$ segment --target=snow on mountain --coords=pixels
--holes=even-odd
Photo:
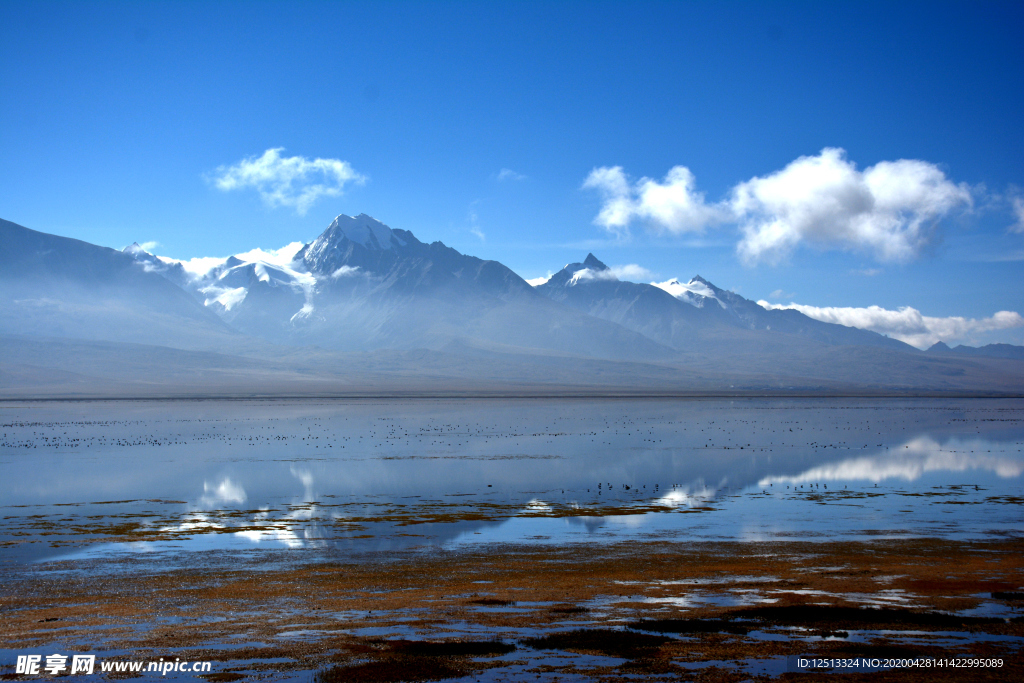
[[[397,236],[389,227],[376,219],[365,214],[353,217],[342,214],[337,217],[328,228],[327,233],[337,232],[342,234],[349,240],[366,248],[391,249],[394,242],[401,246],[405,245],[406,241]]]
[[[354,217],[340,214],[312,243],[293,242],[279,249],[255,249],[226,258],[194,258],[186,261],[152,255],[136,243],[123,250],[150,272],[159,272],[199,299],[204,305],[239,330],[279,341],[317,337],[353,347],[369,347],[376,344],[407,344],[415,318],[426,334],[444,340],[467,324],[454,314],[480,320],[502,302],[518,301],[538,316],[563,315],[524,303],[534,294],[622,327],[668,348],[692,349],[701,336],[725,328],[792,334],[830,344],[892,345],[898,342],[864,331],[823,323],[793,311],[769,311],[733,292],[720,289],[698,275],[684,283],[678,279],[647,284],[631,281],[642,268],[634,266],[610,268],[591,253],[580,263],[568,264],[541,284],[527,283],[502,265],[462,254],[438,242],[424,244],[409,231],[392,229],[364,213]],[[479,328],[476,333],[489,338],[496,328]],[[568,344],[568,338],[541,344]]]
[[[340,250],[344,251],[346,245],[356,245],[368,251],[390,251],[396,248],[405,246],[411,241],[403,237],[381,222],[365,214],[353,217],[342,214],[336,217],[327,229],[299,254],[310,270],[324,272],[323,266],[330,261],[335,253]]]
[[[643,284],[619,280],[614,269],[605,265],[591,253],[584,262],[569,264],[535,289],[553,299],[631,329],[659,342],[681,350],[693,348],[703,334],[720,334],[722,327],[772,333],[772,339],[779,333],[830,345],[864,345],[910,350],[905,344],[873,332],[822,322],[794,311],[770,311],[734,292],[722,289],[698,275],[685,283],[676,278],[665,281]],[[743,337],[739,332],[731,332],[737,339]]]
[[[687,283],[682,283],[676,278],[663,282],[651,282],[650,284],[665,291],[681,301],[700,308],[707,304],[709,300],[714,300],[723,308],[727,308],[726,304],[717,297],[711,286],[698,275]]]
[[[683,349],[691,347],[694,341],[694,332],[697,328],[716,327],[724,324],[723,315],[707,315],[689,302],[681,301],[662,289],[651,285],[619,279],[614,268],[610,268],[591,254],[581,263],[570,263],[544,283],[536,286],[535,290],[555,301],[570,306],[591,316],[610,321],[672,348]]]
[[[796,310],[770,310],[700,278],[645,284],[589,255],[533,287],[502,264],[465,255],[438,242],[424,243],[407,231],[389,229],[368,216],[340,216],[311,244],[293,243],[276,250],[252,250],[225,258],[179,260],[155,256],[137,243],[119,251],[42,233],[0,220],[0,333],[218,351],[260,348],[261,340],[300,347],[354,351],[401,350],[410,354],[394,370],[415,381],[438,377],[467,361],[488,382],[519,384],[527,372],[572,384],[600,386],[606,372],[633,373],[636,368],[661,378],[663,368],[686,369],[673,388],[690,391],[697,381],[723,386],[778,387],[920,387],[957,391],[982,386],[1019,388],[1021,348],[995,344],[980,349],[937,347],[928,354],[873,332],[815,320]],[[195,356],[188,356],[182,382],[206,381],[208,374]],[[659,364],[642,366],[580,365],[582,358]],[[396,356],[372,355],[372,368],[384,367]],[[231,381],[250,365],[248,358],[232,366]],[[168,352],[139,351],[161,363]],[[119,346],[111,359],[126,351]]]
[[[122,250],[141,263],[147,271],[161,273],[201,299],[204,305],[222,313],[230,312],[245,299],[253,283],[263,283],[271,287],[286,287],[303,296],[304,302],[299,312],[306,311],[306,316],[313,311],[311,301],[317,282],[316,277],[307,271],[302,261],[296,259],[296,255],[307,246],[301,242],[293,242],[279,249],[254,249],[228,257],[200,257],[184,260],[151,254],[135,243]]]

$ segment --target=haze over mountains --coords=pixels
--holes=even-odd
[[[369,216],[340,216],[312,243],[295,243],[275,252],[254,251],[224,259],[173,260],[151,254],[134,243],[122,252],[0,221],[0,394],[12,396],[317,393],[416,392],[654,392],[658,393],[747,392],[963,392],[1020,393],[1024,385],[1024,362],[1015,349],[931,349],[927,353],[873,332],[821,322],[793,310],[768,310],[701,277],[653,285],[621,281],[592,253],[535,288],[501,263],[464,255],[439,242],[423,243],[407,230],[392,229]]]

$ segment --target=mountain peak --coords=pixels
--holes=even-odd
[[[133,255],[147,254],[146,250],[141,247],[137,242],[133,242],[132,244],[124,248],[121,252]]]
[[[592,270],[599,271],[609,270],[608,266],[596,258],[592,253],[589,253],[583,263],[584,266]]]
[[[402,247],[407,243],[400,238],[386,225],[372,217],[362,213],[355,217],[342,214],[336,217],[324,234],[329,239],[337,235],[341,236],[368,249],[388,250],[392,248],[393,242]]]
[[[950,352],[951,348],[946,344],[940,340],[926,350],[931,353],[943,353]]]

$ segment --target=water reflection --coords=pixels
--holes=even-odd
[[[0,527],[1,552],[8,558],[53,557],[92,539],[109,539],[102,551],[279,548],[343,554],[501,542],[605,542],[665,538],[769,538],[800,534],[823,538],[870,533],[961,535],[1021,533],[1021,480],[1024,473],[1024,401],[883,401],[838,399],[831,401],[524,401],[505,404],[477,401],[128,403],[15,406],[6,410],[0,445],[0,491],[7,510]],[[950,486],[976,486],[954,491],[961,508],[953,521],[949,516]]]
[[[203,509],[217,508],[223,505],[232,504],[241,504],[245,502],[247,497],[243,487],[225,476],[219,483],[214,484],[204,481],[204,493],[197,503]]]
[[[685,506],[691,508],[701,507],[705,505],[713,499],[715,494],[714,490],[701,484],[692,490],[689,488],[681,488],[672,490],[663,496],[654,500],[653,504],[659,506],[670,508],[677,508],[681,506]]]
[[[927,436],[920,436],[890,450],[871,456],[854,458],[831,464],[818,466],[794,476],[768,476],[757,482],[762,486],[783,483],[794,484],[831,481],[868,481],[877,483],[889,479],[901,479],[908,482],[917,480],[927,473],[980,471],[993,473],[1003,479],[1020,477],[1024,470],[1024,464],[1018,444],[996,443],[983,440],[962,441],[958,439],[951,439],[942,444]],[[991,455],[992,451],[1014,454],[1007,456]]]

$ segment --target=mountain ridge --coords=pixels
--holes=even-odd
[[[698,276],[677,288],[624,281],[591,252],[535,288],[501,263],[463,254],[439,241],[427,243],[363,214],[355,217],[340,215],[317,239],[274,251],[255,250],[225,258],[186,262],[155,256],[134,243],[120,252],[68,238],[38,233],[6,221],[0,225],[0,333],[95,343],[133,344],[223,354],[217,358],[165,352],[178,369],[159,382],[268,383],[287,387],[295,376],[304,388],[322,386],[313,357],[332,364],[328,383],[350,382],[341,368],[358,358],[361,382],[410,382],[418,387],[448,381],[490,386],[528,384],[532,386],[627,387],[633,376],[638,391],[658,385],[658,391],[770,390],[931,391],[1010,391],[1023,386],[1021,366],[1014,358],[967,357],[968,353],[924,353],[870,332],[814,321],[795,311],[769,311]],[[44,356],[0,368],[0,382],[25,383],[35,372],[67,388],[92,378],[115,377],[121,388],[166,376],[154,368],[146,379],[110,369],[75,375],[75,363],[53,366]],[[224,367],[208,377],[188,369],[191,362]],[[154,362],[160,352],[125,346],[125,352]],[[85,359],[100,357],[80,344],[63,347]],[[104,351],[104,362],[112,362],[117,353]]]

